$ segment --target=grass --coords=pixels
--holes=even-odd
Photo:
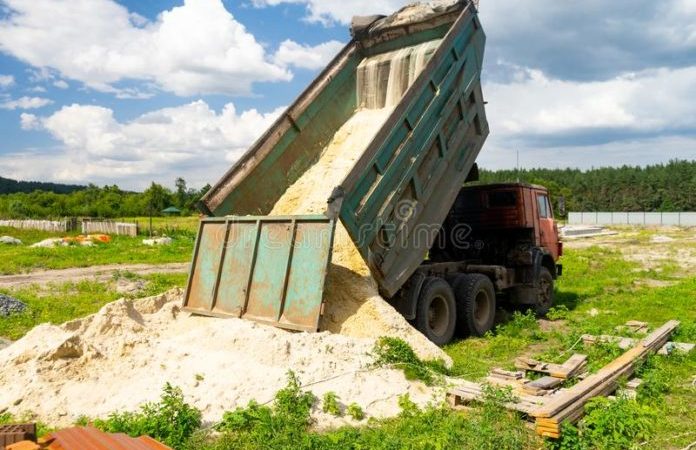
[[[152,222],[153,230],[161,234],[169,230],[179,230],[193,232],[197,231],[200,220],[199,216],[172,216],[170,217],[153,217]],[[114,219],[118,221],[131,222],[137,222],[139,226],[140,234],[149,235],[149,224],[150,219],[147,217],[132,217],[130,218],[126,218]]]
[[[567,249],[563,259],[564,275],[556,285],[557,307],[559,326],[543,332],[532,319],[518,313],[496,328],[495,332],[483,338],[460,340],[444,348],[453,359],[452,374],[472,379],[483,378],[492,367],[512,368],[515,357],[525,354],[552,362],[562,362],[574,352],[588,354],[589,370],[594,371],[618,356],[622,351],[613,345],[583,346],[579,339],[582,334],[618,334],[614,328],[631,319],[648,322],[653,329],[671,319],[680,320],[682,325],[672,339],[683,342],[696,342],[696,310],[695,306],[696,276],[682,273],[677,261],[666,261],[656,269],[644,269],[637,263],[624,260],[619,251],[601,247]],[[682,448],[696,440],[696,387],[694,383],[696,372],[696,351],[686,356],[654,357],[649,368],[641,376],[645,380],[643,389],[655,391],[636,402],[616,408],[598,408],[591,419],[580,425],[581,439],[575,442],[572,432],[565,435],[567,447],[561,444],[557,448]],[[608,428],[595,429],[602,424],[619,423],[626,420],[611,415],[630,417],[626,433],[615,441],[600,441],[599,437],[617,432]],[[645,279],[664,280],[674,284],[663,287],[649,287],[635,282]],[[650,234],[642,231],[633,245],[649,245]],[[643,428],[645,414],[650,416],[654,426]]]
[[[0,336],[14,340],[19,338],[32,328],[39,324],[48,322],[58,324],[97,312],[103,305],[125,296],[115,291],[112,281],[92,281],[86,280],[81,282],[56,283],[41,287],[36,285],[27,286],[17,289],[11,289],[0,290],[4,294],[10,295],[27,304],[28,308],[24,313],[12,315],[8,317],[0,318]],[[187,274],[152,274],[141,277],[147,282],[145,289],[136,296],[143,297],[157,294],[174,287],[183,287],[186,281]]]
[[[0,227],[0,235],[7,235],[20,239],[24,244],[20,246],[8,245],[0,245],[0,275],[14,274],[36,270],[59,269],[110,264],[159,264],[190,261],[196,234],[188,231],[181,231],[173,235],[173,244],[163,246],[147,246],[142,244],[142,237],[113,236],[109,244],[98,244],[93,247],[74,246],[50,248],[31,248],[30,245],[48,238],[60,237],[66,234]]]

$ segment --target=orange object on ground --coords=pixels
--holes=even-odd
[[[91,234],[87,236],[92,240],[96,240],[104,243],[108,243],[111,241],[111,237],[109,235],[103,234]]]
[[[137,438],[133,438],[123,433],[118,433],[112,434],[103,432],[92,427],[74,427],[57,431],[50,434],[42,440],[47,444],[42,448],[53,450],[154,450],[172,450],[171,448],[147,436],[142,436]]]
[[[41,448],[36,442],[26,440],[12,444],[5,447],[5,450],[41,450]]]

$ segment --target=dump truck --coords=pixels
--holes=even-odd
[[[207,217],[201,220],[184,301],[184,310],[219,317],[241,317],[293,330],[318,331],[323,309],[323,294],[338,220],[344,226],[379,287],[379,293],[434,343],[443,344],[451,340],[457,327],[469,334],[481,335],[492,327],[497,299],[530,305],[543,313],[552,303],[553,281],[561,272],[556,263],[560,250],[550,207],[546,190],[538,186],[512,185],[461,187],[478,174],[475,162],[489,132],[480,80],[485,38],[474,4],[468,0],[453,0],[411,5],[389,16],[354,17],[350,42],[200,201],[198,207]],[[374,103],[382,108],[393,96],[394,106],[342,179],[325,179],[332,187],[322,214],[269,215],[282,194],[318,161],[328,142],[359,110]],[[422,66],[421,70],[404,76],[396,65],[395,53],[409,59],[402,67]],[[376,85],[365,95],[365,83]],[[392,96],[393,84],[402,89]]]

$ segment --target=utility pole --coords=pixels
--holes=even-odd
[[[516,161],[517,179],[518,184],[520,181],[520,175],[519,156],[519,149],[516,149]]]

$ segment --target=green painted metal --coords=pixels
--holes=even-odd
[[[467,8],[448,30],[442,43],[424,70],[342,183],[340,218],[366,261],[378,283],[382,294],[388,297],[394,296],[424,259],[456,195],[471,169],[488,133],[488,128],[480,85],[480,77],[485,37],[474,11]]]
[[[317,161],[326,143],[355,111],[357,102],[356,85],[356,69],[362,58],[357,52],[355,42],[351,41],[329,66],[271,127],[201,200],[202,209],[206,214],[216,216],[251,214],[267,214],[286,189]]]
[[[184,302],[184,310],[204,315],[246,318],[294,330],[317,331],[322,310],[323,287],[332,249],[335,221],[321,215],[302,216],[232,216],[224,218],[202,219],[194,252],[194,257]]]

